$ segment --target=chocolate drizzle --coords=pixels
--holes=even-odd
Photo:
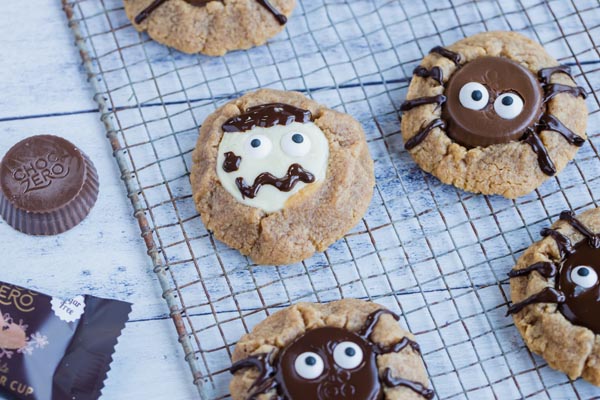
[[[234,172],[238,170],[241,162],[241,156],[234,155],[236,154],[232,152],[227,152],[224,154],[225,158],[222,167],[224,171],[230,173],[230,172]]]
[[[514,270],[510,271],[508,275],[511,278],[517,277],[526,276],[535,271],[541,275],[546,278],[550,278],[556,276],[557,272],[557,268],[555,264],[551,262],[539,262],[522,269]]]
[[[554,164],[546,148],[540,138],[538,134],[532,130],[529,130],[525,135],[522,140],[526,143],[530,145],[532,149],[536,154],[538,159],[538,163],[540,168],[545,174],[549,176],[553,176],[557,172]]]
[[[434,397],[434,392],[418,382],[392,376],[392,370],[388,367],[380,377],[378,370],[377,356],[401,351],[408,346],[419,353],[419,347],[415,342],[405,337],[395,345],[383,346],[371,341],[370,337],[381,316],[388,314],[398,321],[398,316],[389,310],[381,309],[369,314],[363,327],[355,333],[342,328],[330,327],[322,327],[309,330],[288,344],[273,357],[271,353],[254,355],[233,364],[229,372],[233,374],[246,368],[257,368],[258,376],[250,387],[247,399],[251,400],[272,390],[277,391],[273,398],[280,400],[309,399],[317,400],[350,399],[379,400],[384,398],[384,387],[406,387],[428,400]],[[339,366],[334,355],[337,346],[349,342],[359,348],[362,359],[358,366],[348,369]],[[308,351],[311,358],[320,357],[324,368],[319,376],[311,379],[303,378],[296,366],[300,357],[306,356]],[[344,352],[349,356],[354,356],[355,352],[350,353]]]
[[[573,248],[571,242],[569,238],[558,231],[553,229],[546,228],[541,231],[541,235],[545,237],[549,236],[554,239],[558,248],[561,258],[566,256],[572,254]]]
[[[546,287],[541,291],[535,294],[520,302],[512,304],[509,308],[506,315],[511,315],[519,312],[528,305],[540,303],[553,303],[558,304],[563,303],[567,300],[563,293],[551,287]]]
[[[255,198],[260,189],[264,185],[270,185],[276,187],[279,191],[288,192],[292,190],[298,182],[311,183],[315,181],[314,175],[303,168],[300,164],[294,163],[289,167],[285,176],[281,178],[276,177],[270,173],[266,172],[260,174],[256,177],[252,186],[248,186],[245,182],[243,177],[236,178],[236,184],[241,193],[243,198]]]
[[[443,72],[441,68],[436,66],[428,70],[428,69],[422,66],[419,66],[414,69],[413,74],[420,77],[425,78],[429,77],[433,79],[441,85],[443,84]]]
[[[423,97],[410,100],[406,100],[400,107],[400,111],[407,111],[419,106],[429,104],[434,104],[441,105],[446,102],[446,96],[442,95],[435,95],[437,96]]]
[[[585,99],[587,96],[585,89],[579,86],[572,86],[556,83],[551,84],[547,84],[544,88],[545,92],[544,99],[544,103],[548,102],[552,98],[561,93],[567,93],[572,95],[576,97],[580,96]]]
[[[281,25],[283,25],[287,23],[287,17],[279,12],[268,0],[257,0],[257,2],[269,11],[277,20],[280,24]]]
[[[560,215],[560,219],[567,222],[575,229],[583,235],[588,241],[591,247],[596,248],[600,248],[600,236],[592,232],[583,224],[575,217],[575,213],[571,211],[563,211]]]
[[[228,133],[237,132],[244,132],[252,129],[256,127],[271,127],[277,125],[281,125],[285,126],[294,122],[305,123],[310,122],[312,118],[311,112],[288,104],[278,103],[270,103],[247,108],[245,113],[241,114],[226,121],[222,126],[223,131]]]
[[[151,4],[144,9],[136,16],[134,20],[137,25],[141,23],[150,16],[150,14],[168,0],[154,0]],[[282,26],[287,22],[287,17],[279,12],[268,0],[256,0],[259,4],[269,11]],[[207,3],[211,1],[209,0],[205,1],[201,1],[201,3]],[[194,4],[190,1],[186,0],[187,3]]]
[[[580,147],[585,143],[585,139],[580,136],[576,134],[568,128],[559,120],[551,114],[544,114],[541,118],[538,127],[538,131],[548,130],[552,131],[557,132],[563,136],[570,144]]]
[[[445,122],[441,119],[435,119],[428,124],[424,127],[412,137],[406,141],[405,146],[405,150],[410,150],[422,143],[426,139],[429,134],[434,128],[439,127],[443,129],[447,128]]]
[[[393,377],[390,368],[384,370],[384,374],[382,378],[384,383],[389,387],[394,387],[403,386],[408,388],[420,395],[424,398],[428,400],[432,399],[434,396],[434,391],[417,382],[411,381],[401,378]]]
[[[557,65],[559,66],[545,68],[538,70],[538,76],[539,80],[544,84],[549,84],[551,76],[556,73],[563,73],[567,75],[572,79],[574,78],[571,76],[570,67],[563,65]]]
[[[458,53],[449,50],[441,46],[436,46],[430,50],[430,53],[436,53],[442,56],[451,60],[456,66],[460,66],[460,62],[462,58],[462,56]]]

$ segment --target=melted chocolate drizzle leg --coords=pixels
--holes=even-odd
[[[405,150],[410,150],[414,148],[423,142],[434,128],[439,127],[442,129],[446,129],[446,124],[443,120],[439,119],[435,119],[428,124],[424,127],[412,137],[406,141],[405,146]]]
[[[545,93],[543,101],[545,103],[557,95],[561,93],[567,93],[572,95],[576,97],[581,96],[585,99],[588,96],[584,88],[577,86],[572,86],[561,84],[549,84],[544,87]]]
[[[541,117],[538,128],[538,133],[542,130],[548,130],[552,131],[557,132],[563,136],[570,144],[580,147],[585,143],[585,139],[575,133],[568,128],[559,120],[551,114],[545,114]]]
[[[541,235],[545,237],[551,236],[555,241],[560,253],[561,257],[562,258],[573,253],[574,250],[570,239],[561,233],[553,229],[546,228],[541,231]]]
[[[393,377],[391,373],[391,369],[387,368],[384,372],[382,379],[386,386],[391,388],[401,386],[407,387],[416,393],[428,400],[432,399],[434,396],[434,390],[426,388],[423,384],[401,378]]]
[[[462,58],[460,54],[449,50],[441,46],[436,46],[430,50],[430,53],[436,53],[442,56],[451,60],[456,66],[460,65],[461,58]]]
[[[389,315],[393,317],[397,322],[400,317],[396,314],[389,310],[385,309],[380,309],[368,315],[364,325],[358,333],[358,335],[366,339],[370,337],[375,327],[378,323],[382,315]]]
[[[541,291],[535,294],[520,302],[512,304],[509,308],[506,315],[510,315],[515,314],[519,312],[527,306],[532,304],[543,303],[549,303],[560,304],[565,302],[566,298],[564,294],[556,289],[551,287],[546,287]]]
[[[549,84],[550,79],[553,74],[558,73],[563,73],[567,75],[572,79],[574,78],[571,76],[570,67],[566,65],[560,65],[554,67],[544,68],[539,70],[538,73],[539,80],[544,84]]]
[[[443,95],[435,95],[437,96],[423,97],[410,100],[406,100],[400,107],[400,111],[408,111],[414,108],[422,105],[431,104],[436,104],[439,106],[446,102],[447,98]]]
[[[437,66],[433,67],[429,70],[422,66],[419,66],[414,69],[413,74],[420,77],[425,78],[429,77],[433,79],[441,85],[443,84],[443,72],[441,68]]]
[[[546,148],[539,137],[534,131],[530,130],[524,135],[523,141],[530,145],[532,149],[536,154],[538,159],[538,163],[540,168],[546,175],[550,176],[554,176],[556,173],[556,168]]]
[[[574,212],[570,211],[563,211],[560,215],[560,220],[566,221],[575,229],[583,235],[589,242],[590,246],[596,248],[600,248],[600,236],[592,232],[582,223],[577,219]]]
[[[287,17],[279,12],[268,0],[257,0],[257,2],[269,11],[277,20],[281,25],[283,25],[287,23]]]
[[[168,0],[154,0],[151,4],[144,9],[136,16],[134,20],[136,24],[139,24],[149,17],[150,14]]]
[[[557,268],[555,264],[550,262],[539,262],[522,269],[514,270],[510,271],[508,275],[511,278],[526,276],[530,274],[534,271],[538,272],[541,275],[546,278],[550,278],[556,276],[557,272]]]

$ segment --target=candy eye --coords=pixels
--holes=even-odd
[[[322,358],[317,354],[313,352],[304,352],[297,357],[294,364],[295,369],[298,374],[303,378],[309,380],[315,379],[320,376],[323,372],[324,368],[324,364]]]
[[[301,157],[306,155],[310,151],[311,145],[310,139],[305,134],[298,132],[290,132],[283,136],[281,140],[281,147],[284,152],[289,155],[293,157]]]
[[[506,119],[512,119],[516,117],[520,114],[523,109],[523,100],[519,96],[514,93],[504,93],[497,98],[494,103],[494,108],[496,112],[501,118]]]
[[[353,369],[360,365],[363,360],[363,352],[361,348],[354,342],[347,341],[339,344],[335,347],[333,354],[334,360],[337,365],[342,368],[347,369]]]
[[[263,135],[252,135],[246,139],[245,146],[245,150],[248,155],[254,158],[259,159],[263,158],[271,152],[272,146],[270,139]]]
[[[476,82],[469,82],[464,85],[461,89],[459,95],[459,99],[461,104],[465,107],[469,109],[476,110],[480,110],[484,108],[488,103],[489,99],[489,94],[485,86],[480,83]]]
[[[592,287],[598,283],[598,277],[596,271],[592,268],[588,266],[578,266],[571,271],[571,280],[577,285],[587,289]]]

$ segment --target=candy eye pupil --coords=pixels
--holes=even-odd
[[[476,101],[480,101],[483,97],[483,95],[481,91],[479,90],[474,90],[471,95],[471,98]]]
[[[589,269],[587,268],[581,268],[577,270],[577,274],[580,276],[585,277],[589,275],[590,273]]]
[[[508,106],[512,105],[514,101],[512,97],[510,96],[505,96],[504,98],[503,96],[502,103],[503,105]]]
[[[317,361],[315,357],[311,356],[310,356],[305,359],[305,361],[306,365],[310,366],[314,366],[315,365]]]
[[[250,144],[251,144],[252,147],[255,148],[259,147],[261,144],[261,143],[260,139],[253,139]]]
[[[349,347],[345,349],[345,354],[350,357],[352,357],[356,355],[356,350],[353,348]]]
[[[292,135],[292,141],[299,144],[304,142],[304,138],[301,134],[295,133],[297,134]]]

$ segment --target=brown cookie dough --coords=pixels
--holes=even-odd
[[[246,400],[250,398],[265,400],[273,398],[277,391],[289,400],[308,399],[358,398],[372,400],[383,398],[389,400],[412,399],[416,400],[431,399],[434,393],[428,386],[427,373],[417,344],[412,334],[405,330],[397,323],[398,317],[377,304],[354,299],[346,299],[326,304],[314,303],[299,303],[273,314],[255,327],[253,331],[240,339],[234,351],[231,371],[234,375],[230,388],[233,400]]]
[[[324,250],[341,237],[357,223],[366,211],[371,199],[375,181],[372,161],[361,125],[349,115],[330,110],[298,93],[265,89],[245,95],[222,106],[204,121],[194,154],[191,181],[195,204],[207,229],[214,232],[215,237],[261,264],[288,264],[308,258],[315,252]],[[326,151],[322,147],[328,147],[328,158],[322,168],[322,179],[318,179],[319,172],[304,165],[317,178],[311,184],[309,179],[296,182],[301,189],[289,198],[282,209],[268,212],[252,204],[250,182],[235,179],[241,193],[226,188],[218,175],[218,169],[223,169],[228,174],[238,174],[235,154],[231,155],[219,150],[225,135],[234,135],[245,141],[253,131],[236,132],[236,127],[251,128],[242,123],[234,123],[241,114],[248,116],[262,106],[279,103],[308,112],[311,116],[311,128],[322,131],[322,145],[316,151]],[[260,190],[258,200],[266,201],[281,195],[273,186],[264,185]],[[295,115],[283,113],[298,124],[304,117],[303,113]],[[265,161],[264,172],[273,172],[273,166]],[[272,144],[274,151],[279,149],[280,144],[278,140]],[[239,169],[247,168],[243,157]],[[266,196],[268,189],[272,194]],[[276,177],[284,176],[279,172]],[[283,164],[285,170],[289,164]],[[276,126],[286,126],[281,123]]]
[[[568,73],[568,68],[561,66],[537,43],[515,32],[485,32],[463,39],[446,48],[435,47],[416,69],[407,94],[407,100],[402,106],[402,133],[406,148],[420,167],[446,183],[467,191],[486,194],[498,194],[508,198],[514,198],[528,194],[565,167],[586,139],[587,111],[584,99],[585,91],[577,86]]]
[[[509,314],[513,314],[515,323],[530,350],[541,355],[551,367],[564,372],[572,379],[582,377],[596,386],[600,386],[600,320],[598,316],[600,309],[600,286],[598,279],[600,272],[600,209],[593,209],[576,216],[570,211],[561,213],[560,220],[549,229],[542,230],[542,234],[545,238],[531,246],[518,261],[510,276],[512,305],[509,309]]]
[[[295,6],[296,0],[230,0],[226,1],[216,0],[124,0],[125,10],[127,16],[138,31],[147,31],[150,37],[156,41],[186,53],[201,53],[214,56],[223,55],[229,51],[249,48],[263,44],[283,29]]]

